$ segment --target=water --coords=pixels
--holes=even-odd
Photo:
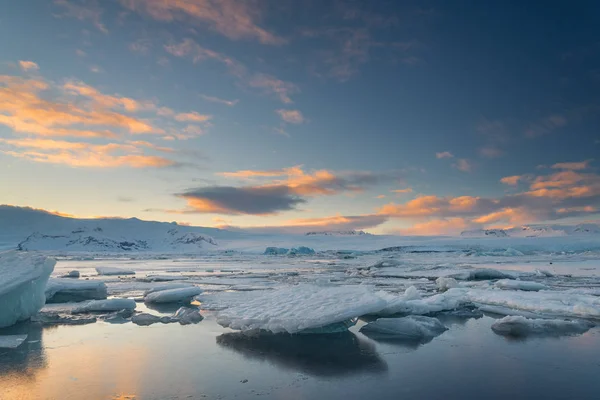
[[[10,328],[8,333],[29,331],[29,343],[16,350],[0,350],[0,399],[238,399],[255,398],[278,399],[449,399],[481,398],[494,399],[597,399],[600,392],[600,328],[595,328],[578,337],[549,338],[514,341],[495,335],[490,328],[494,318],[442,320],[451,329],[428,343],[376,342],[357,332],[362,322],[344,334],[304,336],[275,335],[248,337],[218,326],[209,313],[205,320],[194,326],[164,325],[141,327],[131,324],[113,325],[100,322],[84,326],[66,326],[42,329],[26,324]]]

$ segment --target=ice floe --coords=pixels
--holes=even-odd
[[[100,300],[91,300],[80,304],[70,312],[75,313],[101,312],[106,312],[119,311],[124,309],[131,310],[136,309],[136,302],[131,299],[118,299],[114,299]]]
[[[182,325],[195,324],[203,320],[203,316],[202,316],[197,308],[185,307],[180,307],[175,313],[171,319],[178,321]]]
[[[135,271],[128,269],[121,268],[115,267],[96,267],[96,272],[97,270],[98,275],[104,275],[108,276],[115,275],[135,275]]]
[[[448,329],[438,319],[424,316],[408,316],[400,318],[380,318],[363,326],[360,330],[361,333],[373,338],[388,338],[408,340],[420,340],[429,339],[437,336],[444,332]]]
[[[142,326],[148,326],[157,323],[161,323],[165,324],[173,322],[171,317],[165,316],[161,317],[154,315],[146,313],[139,313],[141,314],[136,314],[130,319],[134,324]]]
[[[493,323],[491,328],[495,333],[505,336],[521,337],[533,335],[540,336],[556,336],[573,335],[585,333],[595,325],[588,321],[574,320],[548,319],[531,319],[520,316],[507,316]]]
[[[39,311],[45,305],[45,288],[50,275],[54,268],[56,261],[41,254],[15,251],[0,252],[0,327],[10,326],[18,321],[27,319]]]
[[[107,298],[107,287],[105,283],[101,281],[87,280],[77,280],[61,278],[58,279],[52,278],[49,280],[45,290],[46,302],[53,303],[78,302],[88,300],[98,300]]]
[[[149,303],[188,303],[196,296],[202,293],[202,289],[195,287],[169,289],[157,291],[147,294],[144,298],[144,302]]]
[[[545,285],[537,282],[526,281],[514,280],[501,279],[495,283],[495,287],[502,289],[516,290],[529,291],[535,291],[546,290],[549,288]]]

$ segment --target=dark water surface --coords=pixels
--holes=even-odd
[[[0,350],[0,399],[244,399],[248,398],[291,399],[600,399],[600,328],[595,328],[583,335],[575,337],[529,339],[524,341],[511,340],[495,335],[491,330],[492,318],[442,321],[451,329],[428,343],[376,342],[357,332],[360,324],[345,334],[294,336],[280,335],[246,336],[221,328],[209,317],[197,325],[181,326],[176,324],[139,327],[132,324],[112,325],[100,322],[84,326],[67,326],[44,329],[23,325],[1,333],[29,332],[28,343],[15,350]]]

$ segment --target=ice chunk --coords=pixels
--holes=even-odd
[[[494,332],[500,335],[507,336],[521,337],[530,335],[547,336],[554,336],[573,335],[585,333],[594,325],[588,321],[574,320],[573,321],[557,319],[530,319],[520,316],[507,316],[495,322],[491,327]]]
[[[536,269],[535,269],[534,273],[539,276],[548,277],[554,277],[555,275],[551,272],[546,270]]]
[[[453,278],[449,277],[440,277],[436,279],[436,284],[439,290],[443,292],[443,291],[447,291],[448,289],[458,287],[459,285],[457,281]]]
[[[181,307],[175,313],[171,319],[176,320],[182,325],[195,324],[203,320],[203,316],[202,316],[197,308]]]
[[[381,296],[386,298],[388,302],[387,306],[376,315],[412,314],[415,315],[421,315],[435,313],[442,311],[453,310],[457,309],[465,303],[465,293],[456,289],[451,289],[445,292],[421,299],[405,295],[403,296],[394,296],[387,293]]]
[[[27,335],[25,334],[21,334],[19,335],[0,335],[0,348],[5,348],[14,349],[18,347],[27,339]]]
[[[41,324],[43,326],[68,325],[82,325],[94,323],[98,320],[94,317],[86,317],[70,315],[66,314],[50,313],[43,312],[36,315],[31,318],[31,321],[37,323]]]
[[[517,277],[513,274],[493,269],[476,269],[472,270],[469,270],[450,276],[458,280],[481,280],[504,279],[514,279]]]
[[[141,313],[133,316],[131,320],[134,324],[142,326],[148,326],[157,323],[162,323],[167,324],[175,321],[171,317],[165,316],[166,317],[161,317],[146,313]]]
[[[547,290],[548,288],[547,286],[537,282],[526,281],[512,280],[503,279],[496,282],[495,285],[497,288],[515,290],[532,291]]]
[[[42,255],[28,252],[9,251],[0,253],[0,328],[10,326],[18,321],[27,319],[39,311],[45,303],[45,287],[57,261]]]
[[[303,246],[298,247],[290,249],[287,254],[290,255],[311,255],[315,254],[315,250],[311,248]]]
[[[164,284],[152,286],[152,287],[144,292],[144,296],[145,296],[151,293],[172,289],[186,288],[193,287],[194,287],[194,285],[190,283],[167,283],[169,284]]]
[[[79,278],[80,276],[80,272],[76,270],[71,270],[73,271],[70,271],[66,274],[61,277],[63,278]]]
[[[131,317],[133,316],[134,312],[132,309],[123,309],[109,314],[103,317],[103,321],[108,323],[115,324],[122,324],[128,322]]]
[[[147,276],[142,278],[138,278],[138,280],[145,282],[166,282],[180,280],[186,280],[190,278],[184,276],[178,275],[149,275]]]
[[[96,267],[96,272],[97,270],[98,275],[135,275],[135,271],[127,269],[115,267]]]
[[[289,249],[285,248],[273,247],[267,247],[264,252],[263,254],[266,255],[283,255],[288,253]]]
[[[247,299],[240,297],[238,304],[217,313],[217,322],[224,327],[240,330],[266,330],[275,333],[285,332],[290,333],[296,333],[306,330],[325,326],[367,314],[378,312],[387,305],[387,301],[371,288],[364,286],[323,286],[303,284],[295,286],[284,287],[271,291],[260,292]]]
[[[79,301],[106,299],[107,297],[107,287],[105,283],[100,281],[88,280],[54,279],[49,279],[45,292],[47,303],[54,303],[81,302]]]
[[[117,311],[125,309],[132,310],[136,308],[136,302],[131,299],[115,299],[101,300],[92,300],[82,303],[71,311],[75,314],[77,313],[100,312],[108,312]]]
[[[424,316],[408,316],[401,318],[380,318],[373,322],[369,323],[361,328],[360,332],[370,337],[374,338],[378,337],[411,340],[420,340],[429,339],[437,336],[447,330],[447,329],[438,319]]]
[[[149,294],[144,297],[144,302],[149,303],[189,303],[193,297],[198,295],[203,292],[201,288],[195,287],[184,288],[170,289],[158,291]]]

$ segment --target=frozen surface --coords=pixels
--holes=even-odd
[[[266,330],[275,333],[285,332],[290,333],[296,333],[348,320],[352,318],[379,311],[386,306],[388,302],[371,289],[363,286],[322,286],[306,284],[281,288],[276,290],[264,292],[238,304],[219,312],[217,322],[223,326],[238,330]]]
[[[375,321],[369,323],[361,328],[360,332],[370,337],[376,338],[378,337],[411,340],[421,340],[433,338],[448,330],[438,319],[424,316],[408,316],[401,318],[380,318]]]
[[[496,282],[495,285],[497,288],[504,289],[514,290],[533,291],[537,291],[549,289],[546,285],[536,282],[527,281],[513,280],[502,279]]]
[[[118,311],[126,309],[127,310],[132,310],[136,308],[136,302],[131,299],[109,299],[107,300],[92,300],[82,303],[72,310],[72,313],[104,312]]]
[[[585,333],[594,326],[590,321],[572,320],[550,319],[531,319],[520,316],[507,316],[494,323],[491,327],[494,332],[501,335],[519,337],[534,335],[539,336],[559,336],[579,334]]]
[[[143,298],[146,303],[188,303],[196,296],[202,293],[202,289],[195,287],[183,287],[185,288],[180,288],[161,290],[153,292],[148,294]]]
[[[98,300],[107,298],[107,287],[105,283],[101,281],[85,280],[76,280],[65,278],[58,278],[60,279],[50,278],[45,290],[46,302],[53,303],[78,302],[88,300]]]
[[[129,269],[114,267],[96,267],[96,272],[97,270],[98,275],[135,275],[135,271]]]
[[[27,339],[27,335],[26,334],[22,334],[20,335],[0,335],[0,349],[3,348],[14,349],[18,347]]]
[[[9,251],[0,253],[0,328],[10,326],[18,321],[27,319],[39,311],[45,303],[45,289],[47,281],[55,266],[55,260],[39,254],[25,252]]]

